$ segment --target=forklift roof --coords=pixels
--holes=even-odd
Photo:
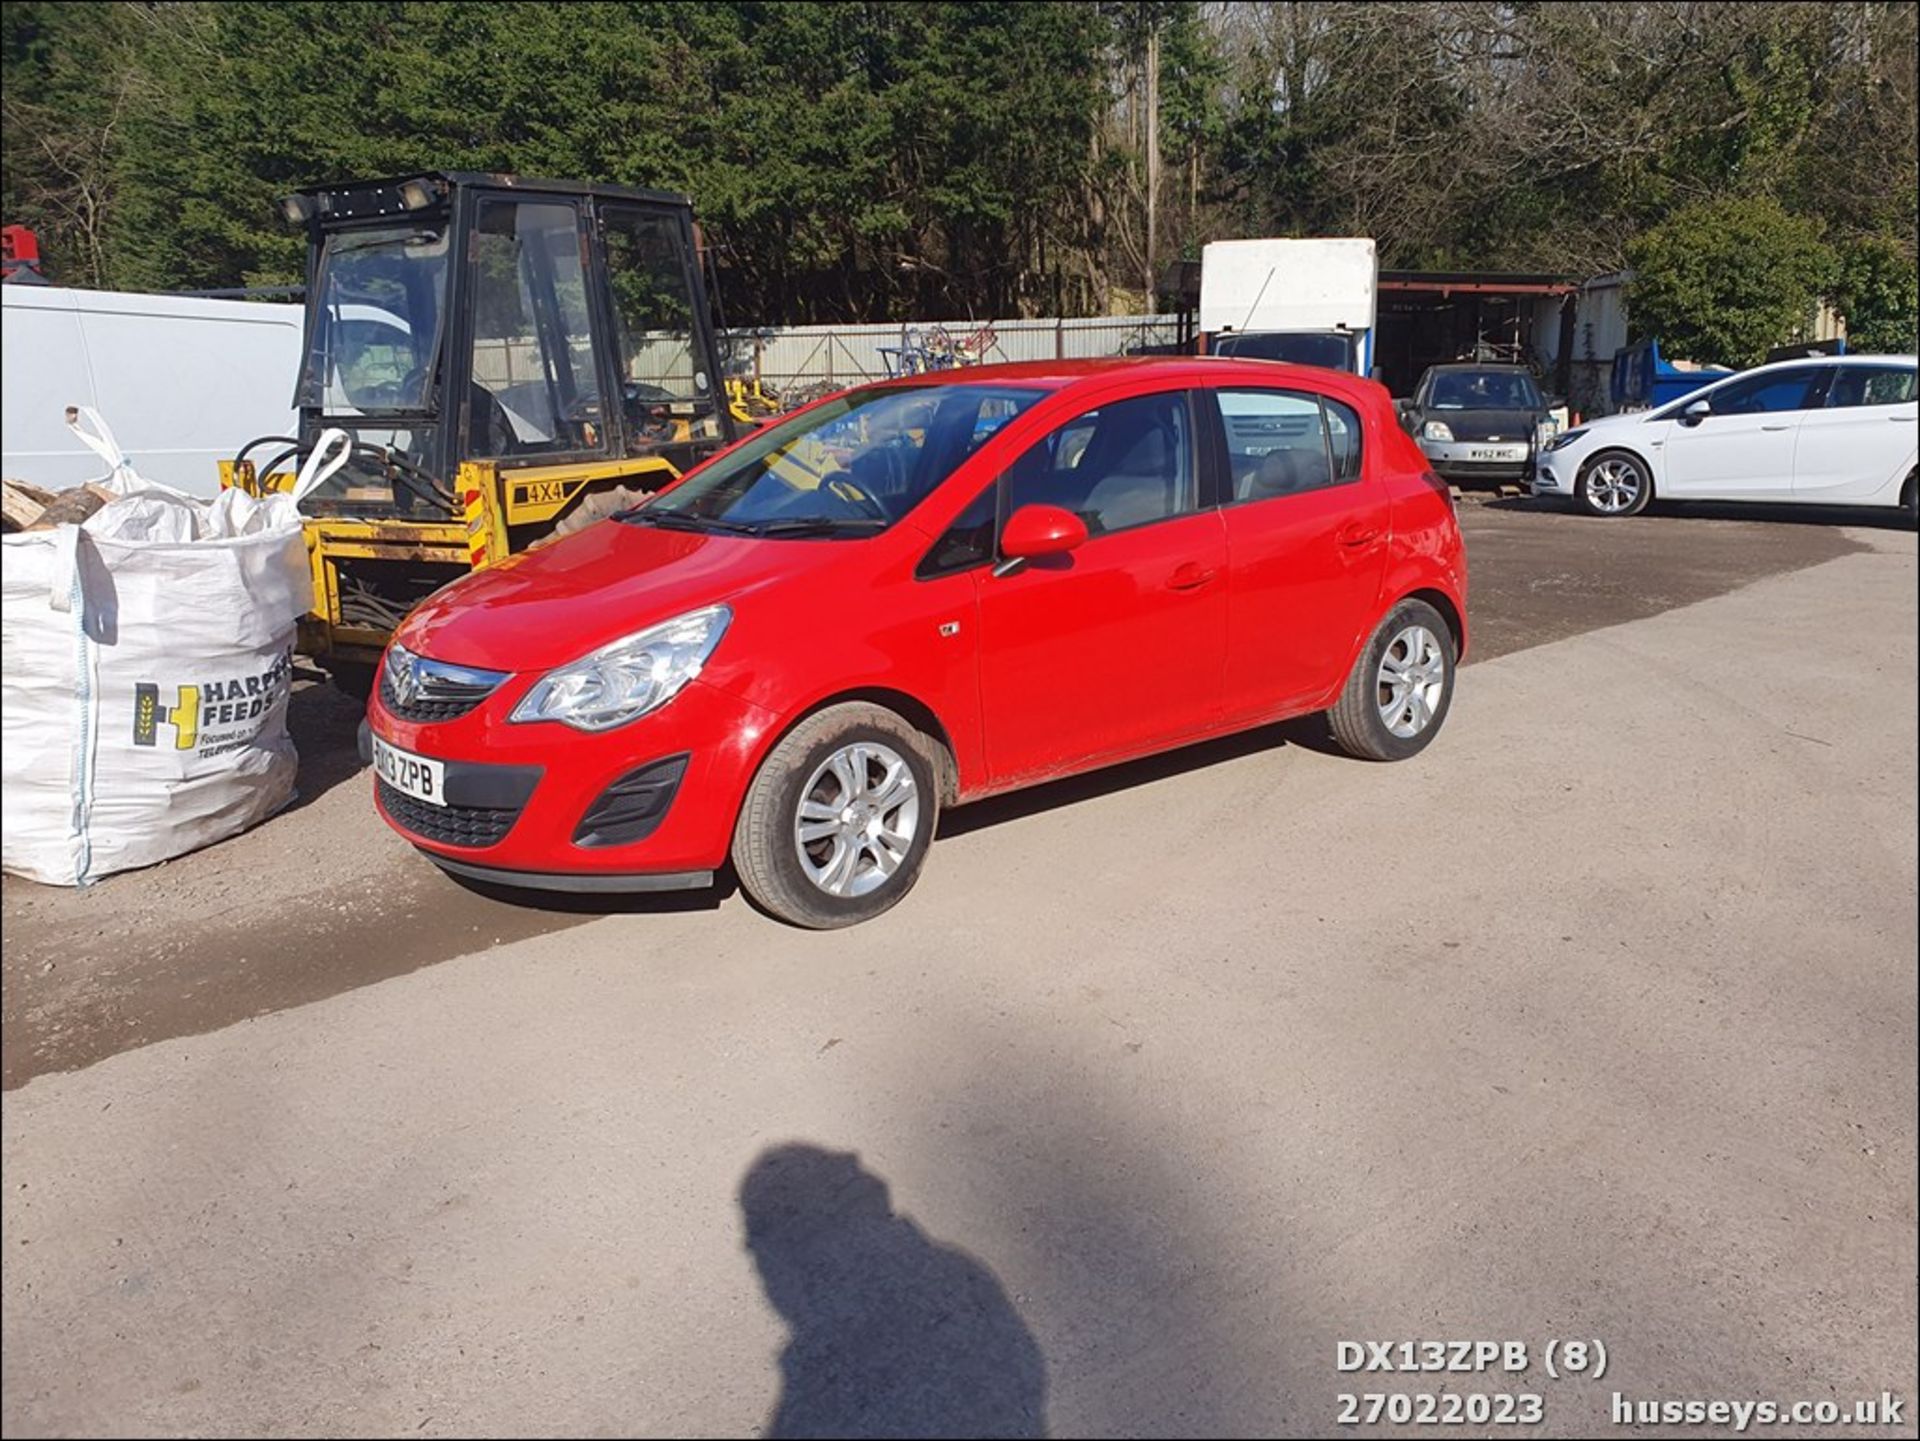
[[[327,196],[332,202],[326,212],[336,218],[357,218],[407,208],[397,202],[399,187],[413,180],[438,181],[450,187],[570,195],[586,195],[690,209],[692,202],[686,194],[621,185],[540,179],[498,173],[442,170],[417,172],[388,178],[348,181],[302,187],[297,193],[304,196]]]

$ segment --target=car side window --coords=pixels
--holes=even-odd
[[[1713,415],[1743,415],[1788,412],[1807,408],[1810,387],[1818,372],[1813,366],[1752,376],[1723,385],[1708,397]]]
[[[1171,392],[1118,401],[1076,417],[1030,447],[1005,473],[1007,515],[1028,504],[1056,505],[1078,514],[1095,536],[1178,516],[1196,509],[1194,446],[1187,393]]]
[[[1322,396],[1322,408],[1328,428],[1335,483],[1359,480],[1361,471],[1361,425],[1358,413],[1344,403]]]
[[[959,572],[989,561],[994,557],[998,483],[986,486],[962,512],[921,560],[915,571],[917,579],[930,579]]]
[[[1358,415],[1346,405],[1308,393],[1222,389],[1217,395],[1225,438],[1231,501],[1252,501],[1319,489],[1357,479],[1360,473],[1360,425]]]
[[[1843,408],[1907,404],[1913,403],[1916,397],[1916,369],[1912,367],[1855,365],[1839,367],[1829,390],[1826,402],[1827,408]]]

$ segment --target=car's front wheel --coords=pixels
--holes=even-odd
[[[1636,515],[1646,508],[1653,495],[1652,477],[1644,461],[1627,451],[1613,450],[1597,454],[1582,470],[1576,488],[1576,494],[1583,508],[1590,514],[1610,518]]]
[[[1402,601],[1378,626],[1358,658],[1338,702],[1328,714],[1331,730],[1342,748],[1359,758],[1385,761],[1407,759],[1423,750],[1438,732],[1450,708],[1457,653],[1452,630],[1434,607],[1421,600]]]
[[[771,750],[751,783],[736,826],[731,854],[742,886],[754,901],[778,918],[812,930],[843,927],[876,917],[902,899],[918,877],[937,823],[940,795],[933,754],[937,744],[895,713],[871,704],[849,703],[829,707],[802,721]]]

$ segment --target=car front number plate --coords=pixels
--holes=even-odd
[[[445,767],[443,762],[416,755],[389,745],[376,736],[372,740],[374,764],[378,776],[395,789],[415,799],[437,806],[446,807],[444,792]]]
[[[1500,461],[1520,458],[1516,453],[1516,448],[1504,446],[1493,446],[1469,449],[1469,458],[1474,461]]]

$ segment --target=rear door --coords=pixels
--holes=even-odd
[[[1794,498],[1814,501],[1898,503],[1900,487],[1916,459],[1916,427],[1920,414],[1916,406],[1916,367],[1911,363],[1865,363],[1837,366],[1820,409],[1808,412],[1797,435]]]
[[[1193,400],[1185,390],[1108,401],[1068,421],[1025,452],[1001,479],[1001,519],[1029,504],[1059,505],[1082,516],[1090,538],[1073,551],[1018,566],[977,572],[980,694],[988,767],[995,787],[1032,781],[1205,733],[1217,719],[1224,648],[1226,547],[1219,514],[1201,503]]]
[[[1667,498],[1782,500],[1792,497],[1797,433],[1811,406],[1819,404],[1826,364],[1806,364],[1765,371],[1721,384],[1706,396],[1712,411],[1700,419],[1687,419],[1684,404],[1677,409],[1666,439],[1658,493]]]
[[[1335,397],[1302,390],[1224,388],[1211,393],[1222,507],[1230,571],[1223,707],[1230,723],[1320,704],[1344,679],[1344,670],[1364,630],[1374,621],[1387,555],[1389,502],[1383,486],[1369,477],[1360,414]]]

